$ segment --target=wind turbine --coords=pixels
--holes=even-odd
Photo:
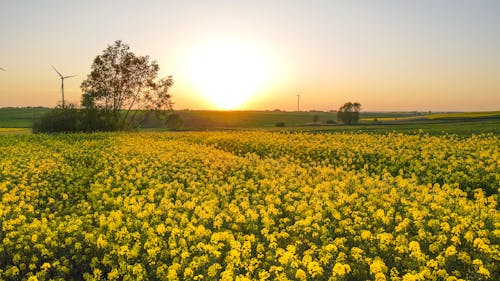
[[[301,89],[297,90],[297,111],[300,111],[300,98],[301,90],[299,90]]]
[[[64,79],[67,78],[75,77],[77,75],[63,76],[53,65],[52,67],[57,73],[60,76],[61,80],[61,85],[62,101],[62,107],[66,106],[65,105],[64,98]]]

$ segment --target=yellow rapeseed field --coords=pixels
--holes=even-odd
[[[469,137],[390,134],[384,135],[354,134],[324,134],[261,132],[193,132],[189,133],[126,133],[53,135],[0,135],[0,280],[329,280],[500,280],[500,216],[498,204],[500,181],[500,143],[497,135],[482,135]]]

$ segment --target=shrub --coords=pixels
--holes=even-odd
[[[43,133],[66,132],[73,132],[77,131],[79,120],[79,112],[74,106],[70,105],[63,107],[57,107],[51,110],[41,117],[39,120],[35,121],[32,128],[34,133]]]
[[[274,125],[277,127],[285,127],[285,122],[278,122]]]
[[[120,124],[113,114],[97,109],[88,109],[80,110],[71,105],[69,106],[61,107],[57,107],[49,111],[33,124],[33,133],[47,133],[70,132],[84,132],[107,131],[114,131],[131,127],[127,124]]]

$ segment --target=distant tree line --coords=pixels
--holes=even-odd
[[[81,88],[83,93],[81,103],[82,108],[78,109],[73,105],[59,106],[49,112],[34,123],[33,132],[37,133],[44,132],[83,132],[104,131],[127,130],[138,126],[145,122],[161,122],[165,125],[179,127],[181,122],[180,117],[172,114],[172,98],[168,90],[173,86],[173,77],[169,76],[158,80],[159,67],[156,61],[150,61],[149,56],[137,56],[130,51],[130,47],[120,41],[116,41],[95,58],[91,67],[91,71],[86,80],[82,81]]]

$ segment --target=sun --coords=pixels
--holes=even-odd
[[[196,90],[200,94],[217,108],[227,110],[236,109],[255,95],[270,80],[271,64],[267,54],[253,44],[237,41],[219,41],[207,44],[193,50],[189,60],[187,74],[191,84]]]

